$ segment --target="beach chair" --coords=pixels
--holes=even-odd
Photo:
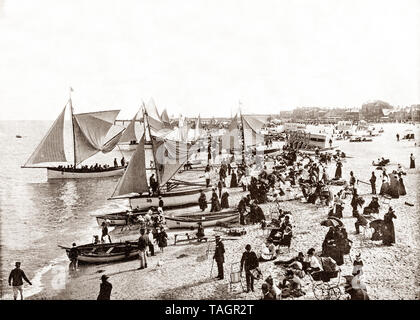
[[[233,285],[238,284],[242,285],[241,286],[243,291],[244,291],[244,287],[240,270],[240,262],[236,262],[231,264],[230,273],[229,290],[232,291]]]

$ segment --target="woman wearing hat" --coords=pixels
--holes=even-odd
[[[395,234],[394,225],[392,219],[397,218],[392,207],[389,207],[389,211],[384,215],[384,221],[382,226],[383,230],[383,244],[389,246],[391,246],[394,242],[395,244]]]
[[[101,278],[100,290],[97,300],[110,300],[110,297],[112,289],[112,284],[106,280],[108,280],[110,278],[106,275],[102,275]]]

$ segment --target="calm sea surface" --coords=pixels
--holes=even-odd
[[[1,156],[0,179],[1,245],[1,275],[3,295],[9,293],[7,278],[16,261],[22,261],[22,268],[30,279],[35,278],[34,285],[26,290],[25,295],[38,292],[42,286],[42,273],[46,273],[55,266],[67,264],[67,258],[64,252],[58,245],[69,245],[73,242],[80,243],[90,242],[93,234],[101,234],[94,216],[101,213],[113,212],[125,207],[128,203],[124,200],[114,201],[105,200],[112,194],[119,177],[99,179],[56,181],[48,182],[46,169],[26,169],[20,168],[26,161],[43,137],[52,123],[51,121],[0,121],[0,140]],[[112,165],[114,157],[121,158],[121,153],[115,150],[107,155],[99,154],[88,160],[87,163],[99,163]],[[65,142],[67,158],[72,160],[71,135],[70,124],[66,122],[65,135]],[[20,139],[16,138],[16,133],[24,137]],[[130,153],[125,153],[126,158],[130,157]]]
[[[90,180],[47,181],[46,169],[20,169],[45,134],[52,122],[48,121],[0,121],[0,134],[1,164],[0,168],[1,262],[2,297],[8,299],[11,291],[7,284],[7,278],[16,261],[22,261],[22,268],[34,283],[33,287],[25,287],[25,296],[37,293],[50,287],[54,280],[50,273],[67,274],[68,262],[64,252],[57,245],[70,245],[73,241],[79,244],[90,242],[93,234],[100,234],[100,229],[97,225],[94,215],[116,211],[125,208],[128,204],[125,200],[113,201],[106,200],[115,188],[118,178],[113,178]],[[379,137],[375,137],[373,142],[365,143],[333,142],[351,157],[344,165],[343,175],[346,179],[350,170],[354,171],[359,179],[368,181],[372,168],[369,164],[380,156],[391,159],[394,164],[400,163],[407,168],[409,164],[409,154],[416,151],[417,156],[419,148],[414,148],[414,141],[396,143],[395,135],[398,131],[400,135],[409,127],[418,134],[418,127],[405,124],[376,125],[385,129],[385,133]],[[97,155],[86,163],[112,164],[114,157],[121,158],[119,150],[106,155]],[[69,160],[71,158],[71,143],[69,123],[66,123],[65,145]],[[333,176],[334,168],[330,168],[329,174]],[[16,134],[23,135],[22,139],[16,138]],[[125,154],[127,160],[131,154]],[[55,286],[60,288],[60,282]]]

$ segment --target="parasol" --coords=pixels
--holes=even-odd
[[[341,227],[343,226],[343,222],[337,218],[333,217],[331,217],[327,219],[322,221],[321,224],[321,226],[330,227]]]

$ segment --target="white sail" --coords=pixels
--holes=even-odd
[[[55,121],[43,139],[27,161],[24,166],[41,163],[52,162],[67,162],[64,149],[64,140],[63,135],[64,123],[64,119],[66,107],[65,106],[63,110]]]
[[[118,142],[126,142],[137,141],[137,138],[135,132],[135,126],[136,120],[138,113],[136,113],[136,114],[127,127],[122,135],[120,141]]]
[[[159,175],[159,181],[161,186],[165,185],[178,171],[181,167],[188,159],[189,155],[197,152],[199,147],[198,144],[193,146],[189,147],[187,143],[182,141],[174,141],[165,139],[165,140],[154,138],[153,146],[154,146],[156,162],[158,163]]]
[[[238,128],[237,121],[237,116],[236,114],[234,118],[233,118],[229,127],[225,133],[222,137],[221,141],[222,145],[222,149],[230,150],[233,149],[239,149],[240,147],[240,141],[242,133],[241,132]]]
[[[167,111],[168,110],[164,109],[160,117],[162,122],[166,125],[169,125],[170,123],[169,117],[167,113]]]
[[[159,113],[158,113],[156,105],[153,99],[151,98],[148,103],[148,104],[144,106],[144,108],[148,116],[148,121],[151,129],[152,129],[156,136],[163,136],[161,135],[163,134],[158,132],[165,128],[165,126],[160,117]]]
[[[116,118],[120,110],[112,110],[110,111],[105,111],[88,113],[78,114],[73,114],[74,145],[74,156],[76,164],[78,164],[102,150],[107,141],[105,139],[108,132],[113,125]]]
[[[260,116],[242,115],[242,121],[244,133],[245,145],[248,146],[254,146],[264,142],[264,136],[259,133],[259,131],[265,124],[269,116]]]
[[[137,147],[135,152],[131,158],[128,166],[124,174],[118,182],[117,186],[113,193],[112,197],[114,197],[136,193],[140,194],[144,192],[148,192],[148,187],[145,164],[145,152],[144,148],[145,136],[143,135]]]

